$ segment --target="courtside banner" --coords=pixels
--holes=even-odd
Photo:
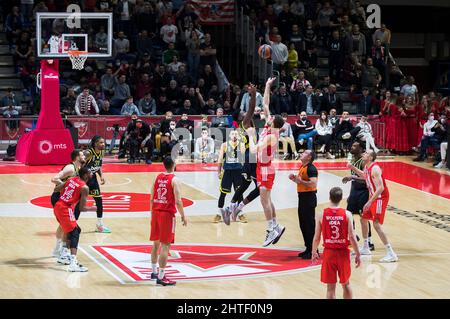
[[[231,24],[234,22],[235,0],[191,0],[190,2],[193,7],[195,12],[199,17],[202,24],[209,25],[222,25]]]

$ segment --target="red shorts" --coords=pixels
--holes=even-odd
[[[322,260],[321,277],[321,282],[328,284],[333,284],[337,283],[337,275],[339,275],[339,283],[344,284],[348,282],[350,278],[351,273],[350,256],[350,249],[329,249],[325,248],[322,255],[323,261]]]
[[[257,184],[258,188],[263,187],[269,190],[271,190],[273,187],[274,182],[275,178],[275,173],[273,169],[271,167],[267,166],[259,166],[258,164],[256,173],[257,180]]]
[[[163,243],[174,243],[175,236],[175,232],[176,218],[174,214],[162,211],[153,211],[151,221],[151,230],[150,241],[159,241]]]
[[[59,201],[55,204],[54,210],[54,214],[58,222],[63,230],[66,234],[71,232],[71,231],[77,227],[77,223],[72,207],[66,205]]]
[[[385,198],[377,199],[371,204],[369,210],[363,212],[361,217],[368,220],[377,221],[382,225],[384,223],[384,219],[387,206],[388,205],[389,197]]]

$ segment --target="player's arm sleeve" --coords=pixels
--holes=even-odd
[[[80,96],[78,96],[75,103],[75,111],[78,116],[81,116],[80,109]]]
[[[94,97],[92,96],[91,95],[92,101],[92,103],[95,109],[96,114],[99,114],[99,108],[97,103]]]

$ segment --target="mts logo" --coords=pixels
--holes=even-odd
[[[54,144],[53,147],[55,150],[63,150],[67,149],[67,145],[65,144]]]

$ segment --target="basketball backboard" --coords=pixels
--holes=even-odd
[[[44,12],[36,13],[36,24],[37,56],[40,58],[49,59],[68,58],[68,51],[74,50],[87,52],[87,58],[109,58],[112,54],[112,37],[113,28],[112,21],[112,13],[104,13],[62,12],[54,13]]]

